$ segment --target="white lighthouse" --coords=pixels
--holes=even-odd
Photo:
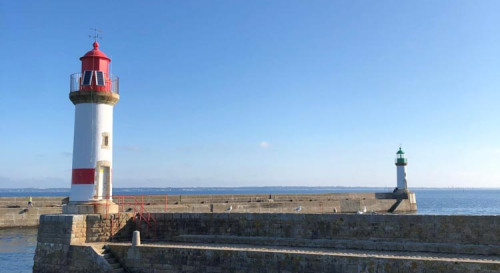
[[[406,168],[407,164],[407,160],[404,153],[400,147],[396,154],[396,157],[395,164],[397,167],[397,187],[395,191],[396,192],[407,192]]]
[[[95,41],[92,49],[81,58],[81,72],[71,75],[70,93],[69,98],[75,106],[75,113],[74,136],[70,202],[63,212],[68,213],[114,213],[119,209],[112,201],[112,171],[113,131],[113,107],[119,101],[118,77],[109,74],[109,64],[111,60],[99,48],[99,44]]]

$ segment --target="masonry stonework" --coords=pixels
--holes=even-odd
[[[19,227],[36,227],[39,223],[39,217],[44,214],[57,214],[61,213],[63,204],[67,203],[67,198],[59,197],[33,197],[33,206],[29,207],[27,206],[28,197],[0,197],[0,228]]]
[[[342,273],[376,273],[402,272],[427,273],[431,272],[470,273],[488,273],[499,272],[500,264],[483,264],[453,261],[449,260],[413,259],[392,258],[388,257],[383,258],[373,257],[365,254],[351,255],[345,255],[325,253],[302,253],[298,251],[271,251],[267,249],[257,250],[236,250],[229,247],[222,249],[179,248],[173,247],[147,246],[135,247],[120,245],[110,245],[113,252],[123,259],[127,268],[132,272],[184,272],[188,273],[211,272],[253,272],[257,273],[266,272],[288,272],[315,273],[321,272]]]
[[[73,272],[116,272],[95,249],[107,245],[120,264],[130,272],[334,272],[361,273],[376,272],[381,273],[404,272],[480,272],[485,273],[500,272],[500,216],[367,215],[347,214],[322,214],[226,213],[155,213],[147,216],[155,220],[155,225],[140,224],[132,214],[117,215],[106,219],[97,215],[50,215],[41,217],[35,261],[34,272],[60,272],[69,270]],[[132,232],[136,229],[141,230],[142,244],[136,247],[131,244]]]
[[[106,219],[99,215],[62,215],[42,215],[40,218],[40,224],[38,229],[37,246],[35,254],[33,272],[101,272],[103,266],[107,265],[104,261],[98,262],[97,256],[90,246],[84,244],[124,240],[129,240],[129,234],[133,231],[132,218],[132,214],[117,214]]]
[[[226,212],[230,205],[233,212],[244,213],[294,213],[299,205],[302,213],[321,213],[330,214],[334,211],[345,213],[354,213],[365,209],[369,212],[387,212],[392,209],[397,213],[416,212],[417,206],[414,194],[372,193],[326,193],[324,194],[260,194],[254,195],[244,194],[184,195],[156,195],[134,196],[118,196],[114,200],[119,203],[121,212],[134,211],[134,206],[140,201],[149,212],[205,213],[212,212],[219,213]],[[57,214],[62,212],[62,208],[67,207],[68,197],[33,197],[34,207],[27,208],[27,197],[0,197],[0,227],[23,227],[38,226],[39,218],[41,214]],[[106,206],[106,202],[102,202],[98,208],[103,211],[111,212]],[[90,206],[88,213],[95,213],[95,206]]]

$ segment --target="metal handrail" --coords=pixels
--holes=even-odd
[[[144,195],[134,196],[136,195],[113,195],[118,201],[118,205],[124,210],[125,205],[133,205],[133,212],[135,216],[133,219],[138,221],[137,225],[141,228],[141,222],[145,223],[147,232],[151,231],[153,234],[153,238],[156,238],[157,234],[156,235],[157,229],[157,221],[153,214],[145,208]],[[167,210],[167,195],[163,195],[165,196],[165,213]],[[134,200],[131,202],[125,202],[125,198]]]
[[[151,194],[149,195],[112,195],[113,199],[117,200],[117,203],[121,209],[121,211],[125,211],[125,205],[138,206],[142,205],[140,204],[147,205],[164,205],[164,212],[167,212],[168,208],[168,195],[166,194]],[[152,201],[144,202],[144,196],[148,196],[161,197],[165,201],[154,202]],[[125,201],[127,199],[132,201],[127,202]],[[141,200],[143,201],[139,201],[139,199]]]
[[[82,73],[75,73],[70,75],[70,92],[89,91],[89,90],[109,92],[119,94],[119,77],[113,74],[103,73],[104,75],[105,82],[104,86],[96,85],[95,76],[92,79],[91,85],[82,85]]]

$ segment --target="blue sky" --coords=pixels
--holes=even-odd
[[[369,186],[394,187],[396,183],[395,151],[401,143],[409,159],[408,178],[410,187],[498,187],[500,179],[500,83],[500,32],[499,1],[217,1],[0,1],[0,64],[1,95],[0,106],[0,187],[70,187],[74,108],[69,99],[69,75],[80,70],[80,57],[91,48],[90,29],[95,26],[104,31],[100,47],[112,60],[112,72],[120,77],[120,101],[115,108],[114,147],[114,187],[148,186],[163,187],[203,186]]]

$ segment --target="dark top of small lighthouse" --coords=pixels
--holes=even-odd
[[[111,61],[112,60],[108,58],[105,53],[100,50],[99,49],[99,44],[96,40],[93,44],[93,49],[89,51],[83,56],[79,59],[82,60],[88,58],[101,58],[106,59],[109,61]]]
[[[405,153],[403,151],[401,147],[400,147],[396,154],[397,155],[396,158],[395,164],[398,166],[406,166],[407,164],[407,159],[405,157]]]

